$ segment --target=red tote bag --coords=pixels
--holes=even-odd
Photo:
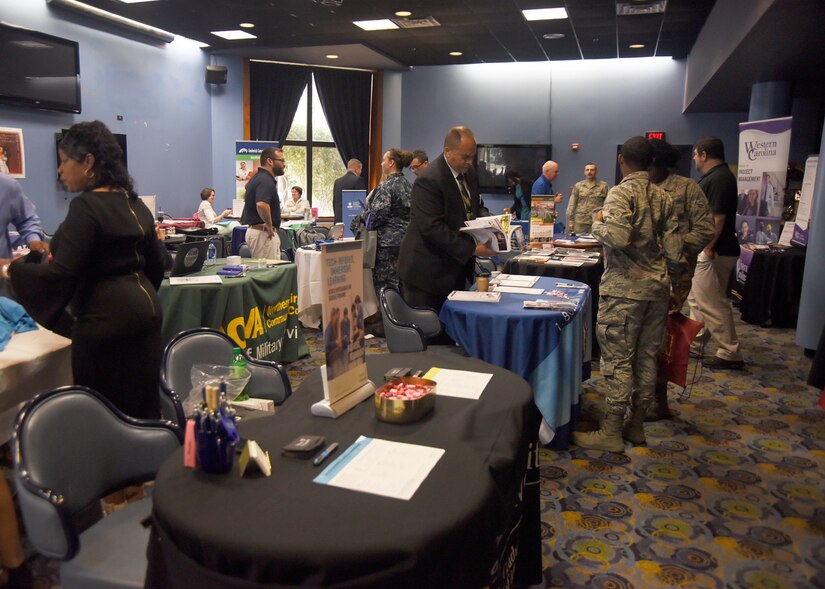
[[[686,384],[690,345],[704,325],[679,313],[668,315],[665,345],[659,355],[658,368],[658,377],[664,379],[684,388]]]

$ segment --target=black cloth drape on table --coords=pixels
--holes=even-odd
[[[277,141],[280,145],[284,145],[305,87],[310,80],[311,70],[305,67],[278,64],[250,62],[250,121],[251,139],[256,140]]]
[[[358,158],[368,170],[369,138],[372,80],[372,73],[347,70],[329,69],[313,69],[317,91],[334,141],[345,164],[349,159]]]

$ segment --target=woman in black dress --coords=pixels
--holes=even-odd
[[[36,320],[47,327],[54,325],[67,309],[74,317],[72,332],[72,362],[74,382],[97,390],[128,415],[140,418],[157,418],[160,414],[158,390],[161,353],[161,310],[157,292],[163,277],[163,263],[151,213],[138,198],[124,163],[122,151],[113,135],[103,123],[96,121],[74,124],[59,143],[59,176],[69,192],[82,192],[70,202],[68,214],[51,241],[52,260],[46,264],[15,262],[10,267],[11,280],[20,302]]]

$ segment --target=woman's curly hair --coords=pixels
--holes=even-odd
[[[91,170],[93,174],[85,188],[89,190],[100,187],[108,187],[124,190],[130,198],[137,199],[137,194],[133,186],[133,181],[129,174],[124,161],[123,151],[111,131],[100,121],[88,121],[75,124],[64,134],[59,143],[59,147],[67,157],[82,163],[87,154],[92,154],[94,158],[94,164]]]

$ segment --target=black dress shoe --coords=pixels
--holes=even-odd
[[[704,366],[709,368],[724,369],[739,370],[745,368],[745,362],[742,360],[727,360],[715,356],[704,359],[703,363]]]

